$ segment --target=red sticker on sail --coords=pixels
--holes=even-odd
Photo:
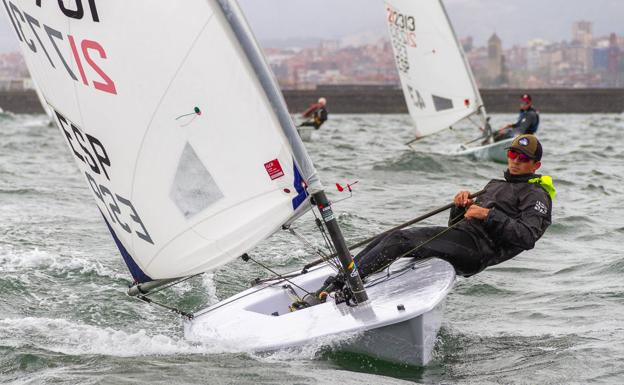
[[[284,174],[282,167],[280,164],[278,159],[274,159],[274,160],[268,162],[264,164],[264,166],[272,181],[273,180],[281,177],[285,175]]]

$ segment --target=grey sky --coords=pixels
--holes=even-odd
[[[620,20],[624,15],[624,0],[444,0],[445,4],[459,37],[470,35],[476,38],[476,44],[482,44],[494,31],[500,36],[506,48],[515,43],[523,43],[533,38],[543,38],[553,41],[569,39],[571,35],[571,22],[582,19],[594,22],[594,35],[603,35],[613,32],[624,35],[624,24]],[[348,35],[366,32],[383,36],[385,32],[383,0],[238,0],[242,7],[255,33],[261,41],[289,38],[339,38]],[[16,38],[3,9],[0,19],[0,53],[17,49]]]

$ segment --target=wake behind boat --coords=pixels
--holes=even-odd
[[[256,351],[310,343],[323,336],[345,337],[361,331],[370,342],[353,344],[352,349],[398,362],[427,364],[440,320],[435,315],[455,277],[449,264],[435,259],[400,270],[363,284],[315,168],[297,132],[275,80],[235,0],[174,2],[162,0],[135,0],[130,7],[122,0],[91,1],[78,12],[68,10],[62,2],[25,2],[6,8],[30,71],[90,189],[101,215],[134,281],[127,293],[145,302],[176,312],[186,318],[186,334],[193,339],[247,340]],[[286,282],[310,289],[332,273],[341,272],[346,285],[316,304],[285,314],[290,299],[283,287],[268,286],[261,292],[250,290],[194,315],[149,297],[154,293],[235,260],[281,229],[288,229],[304,213],[311,210],[317,215],[317,224],[329,250],[320,253],[327,264]],[[38,31],[32,26],[40,26],[50,34],[50,45],[33,49],[23,31]],[[30,29],[22,25],[25,14],[31,22]],[[291,290],[295,298],[303,293]]]

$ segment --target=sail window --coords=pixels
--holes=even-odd
[[[453,107],[453,103],[452,99],[450,99],[434,95],[432,95],[435,109],[437,111],[452,109]]]
[[[185,218],[190,218],[208,207],[220,199],[224,196],[211,175],[205,167],[190,144],[186,143],[178,164],[172,187],[170,193],[171,198]]]

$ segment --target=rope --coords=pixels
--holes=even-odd
[[[171,311],[175,313],[185,317],[190,320],[194,319],[194,314],[190,313],[188,313],[177,308],[166,305],[155,301],[145,295],[141,295],[134,297],[146,303],[156,305]]]
[[[330,256],[326,254],[319,248],[315,246],[307,239],[302,235],[297,232],[293,229],[289,227],[288,230],[292,235],[299,239],[303,243],[313,250],[324,260],[336,271],[339,271],[339,268],[336,263],[335,258],[331,258]],[[298,276],[302,273],[297,273]]]
[[[319,230],[322,235],[326,245],[331,254],[336,254],[336,252],[330,240],[329,239],[324,227],[323,228],[322,222],[318,217],[315,212],[313,208],[311,210],[315,218],[315,222]]]
[[[267,270],[276,276],[284,280],[294,286],[298,288],[307,294],[311,295],[312,293],[308,291],[302,287],[291,281],[287,278],[271,269],[265,265],[249,256],[248,254],[244,254],[243,257],[242,257],[244,261],[250,260],[263,268]]]
[[[163,286],[157,289],[146,294],[138,295],[134,297],[144,302],[164,308],[177,314],[185,317],[190,320],[194,318],[194,314],[186,312],[175,307],[170,306],[153,300],[149,296],[160,292],[173,286],[181,283],[203,274],[204,273],[199,273]]]

